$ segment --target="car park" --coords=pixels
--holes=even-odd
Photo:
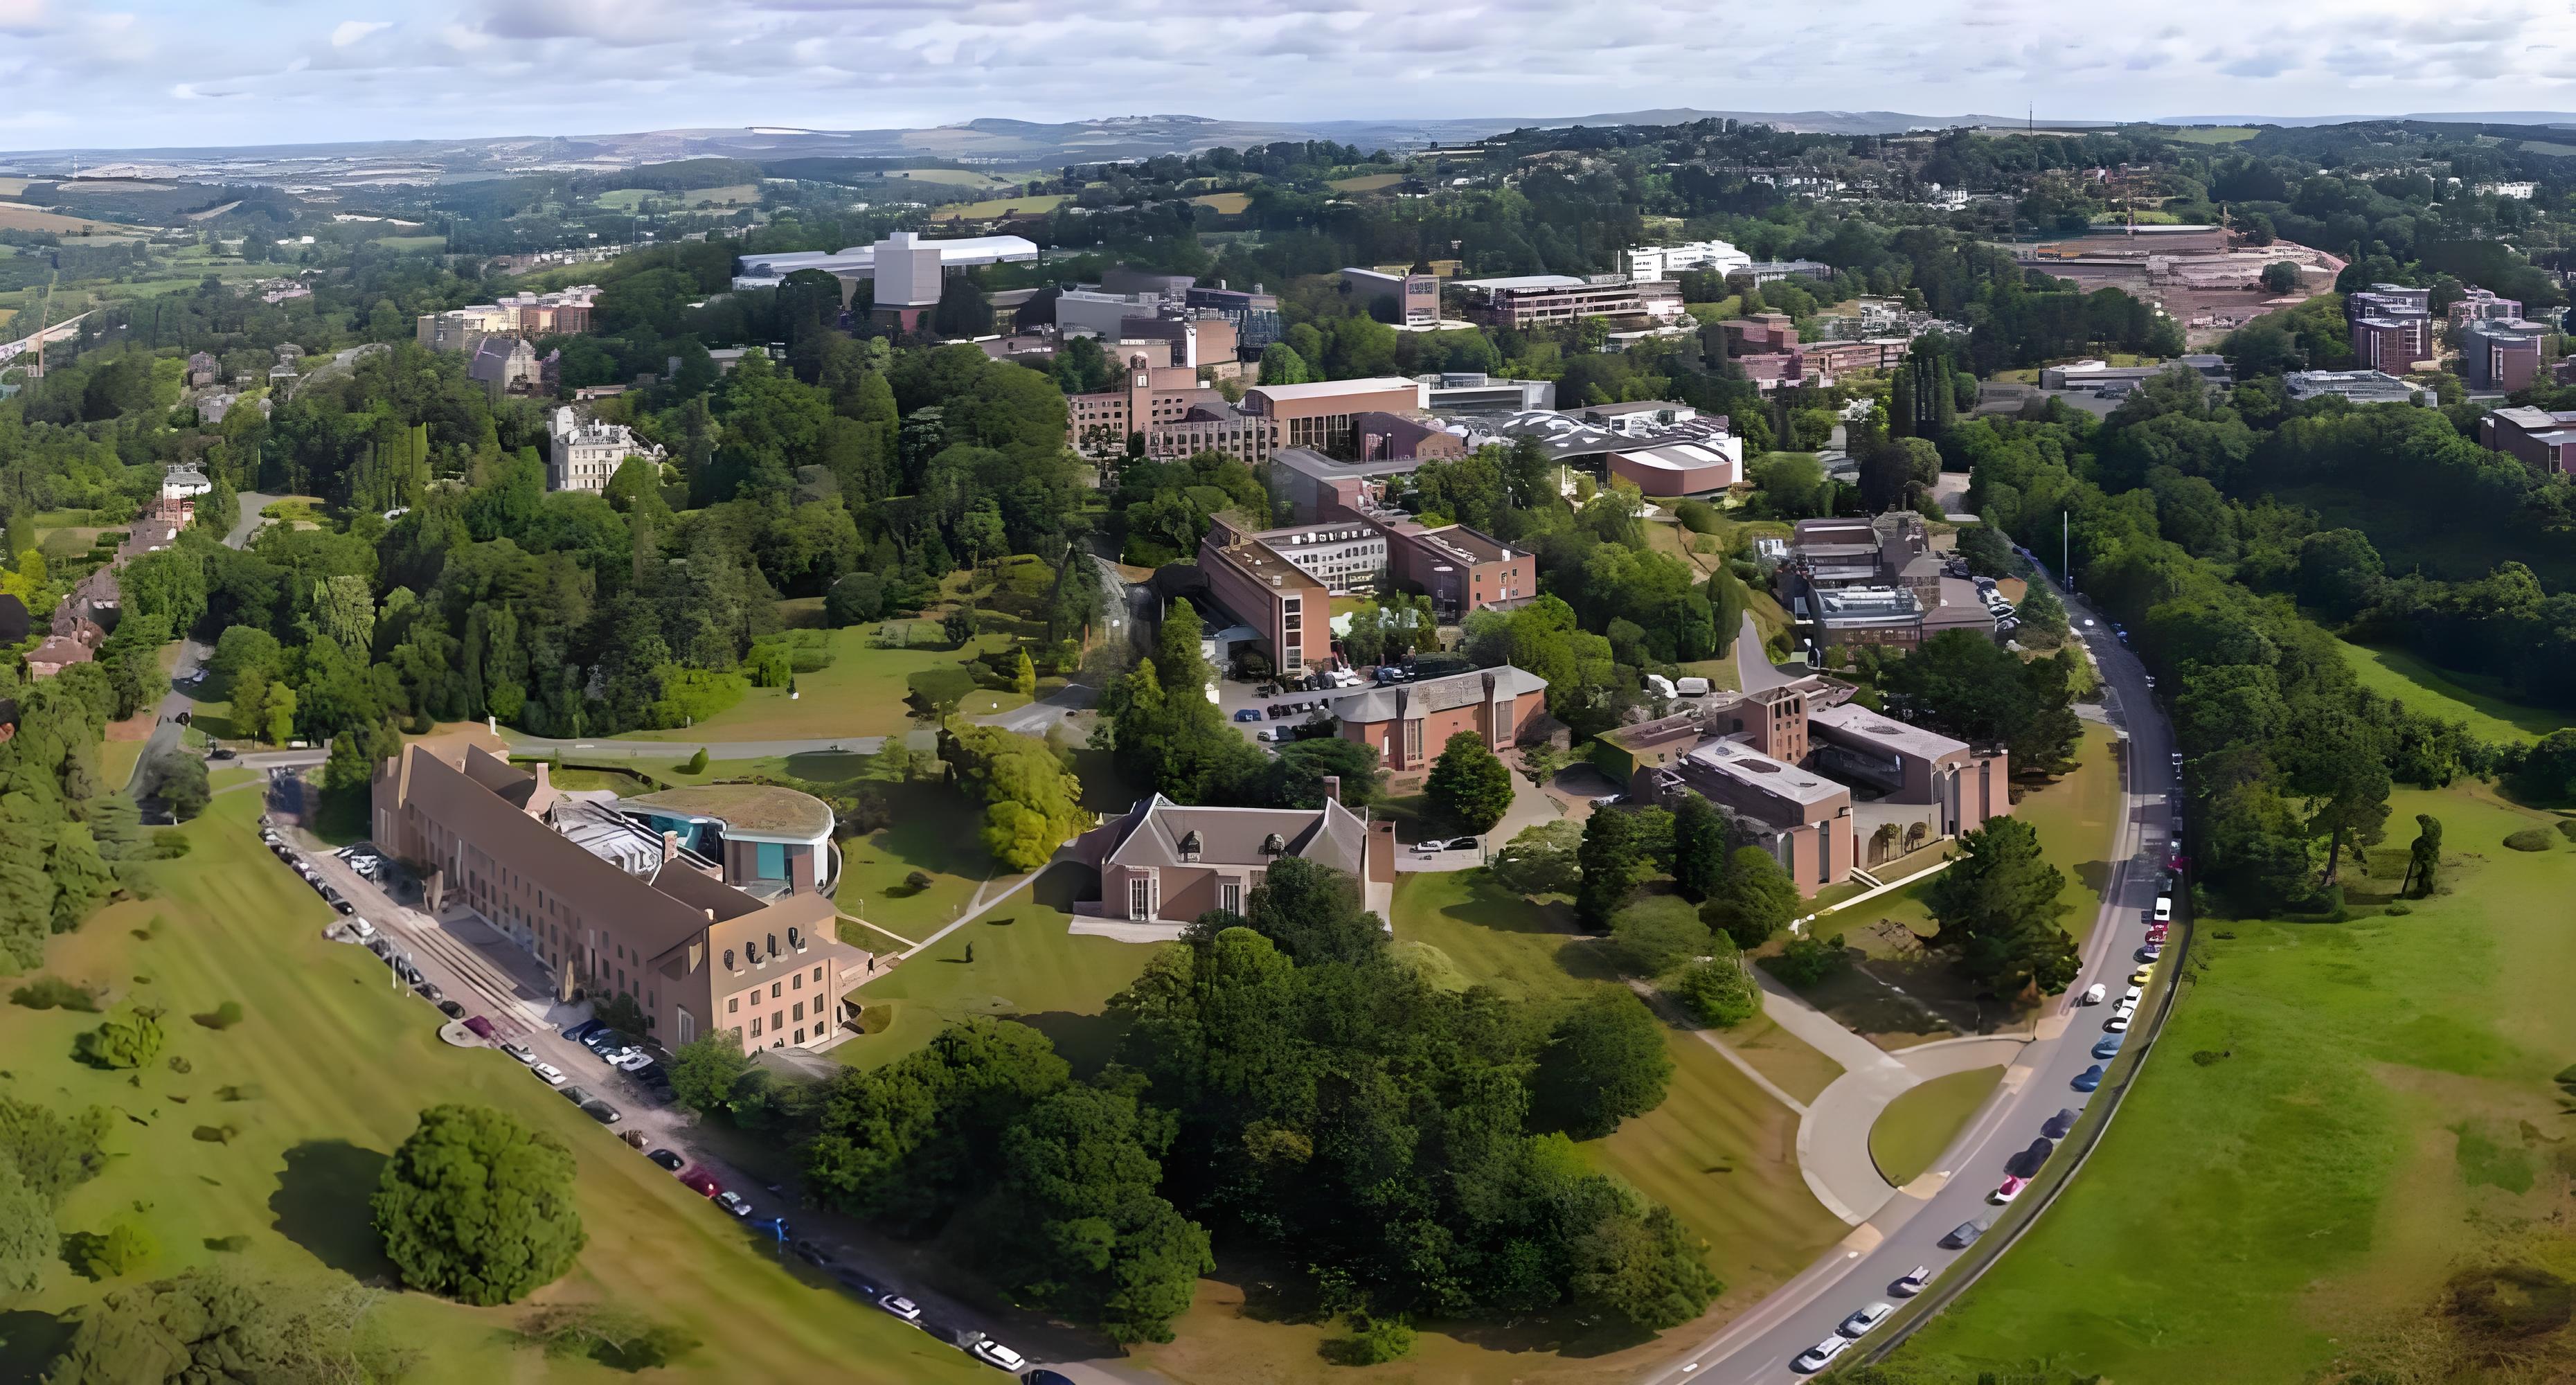
[[[1847,1316],[1837,1329],[1845,1336],[1857,1339],[1883,1323],[1895,1311],[1893,1305],[1885,1302],[1874,1302]]]
[[[1852,1344],[1852,1340],[1837,1334],[1823,1340],[1800,1354],[1793,1362],[1794,1369],[1803,1373],[1813,1373],[1822,1370]]]
[[[2102,1003],[2108,994],[2106,988],[2103,984],[2097,983],[2084,990],[2078,1003],[2086,1005],[2094,1005]]]
[[[2008,1204],[2015,1200],[2028,1183],[2028,1178],[2016,1175],[2006,1177],[1990,1196],[1988,1200],[1998,1205]]]
[[[2124,1035],[2110,1034],[2097,1041],[2092,1047],[2092,1056],[2099,1060],[2108,1060],[2117,1055],[2123,1045]]]
[[[1927,1266],[1918,1265],[1892,1283],[1889,1292],[1898,1297],[1911,1297],[1922,1291],[1928,1281],[1929,1273]]]
[[[884,1311],[904,1321],[918,1324],[923,1311],[912,1301],[898,1294],[888,1293],[878,1298],[875,1303]]]
[[[750,1204],[738,1194],[730,1191],[723,1191],[716,1194],[713,1199],[716,1204],[731,1215],[739,1219],[746,1219],[751,1215],[752,1209]]]
[[[962,1341],[968,1353],[984,1363],[1015,1374],[1026,1368],[1026,1361],[1018,1352],[980,1333],[971,1333]]]
[[[577,1085],[570,1085],[561,1088],[559,1094],[577,1106],[595,1099],[586,1089]]]
[[[2043,1124],[2042,1131],[2043,1136],[2055,1140],[2063,1139],[2079,1117],[2079,1112],[2071,1108],[2065,1108]]]
[[[554,1087],[562,1087],[568,1079],[562,1071],[550,1064],[539,1062],[530,1064],[530,1071],[540,1080]]]
[[[602,1021],[594,1019],[580,1022],[561,1031],[561,1038],[572,1041],[580,1041],[590,1033],[606,1027]]]
[[[2119,1003],[2121,1006],[2133,1008],[2143,1000],[2142,984],[2129,986],[2123,994]]]
[[[2075,1090],[2083,1092],[2090,1092],[2098,1089],[2105,1077],[2105,1068],[2097,1062],[2073,1079],[2072,1085]]]
[[[1943,1248],[1956,1249],[1964,1248],[1977,1240],[1991,1226],[1991,1218],[1982,1217],[1964,1222],[1942,1237],[1939,1243]]]
[[[669,1172],[678,1173],[686,1164],[682,1156],[666,1148],[657,1148],[647,1153],[648,1160]]]

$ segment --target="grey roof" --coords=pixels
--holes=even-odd
[[[1228,865],[1264,867],[1279,854],[1300,856],[1357,876],[1364,866],[1367,825],[1337,801],[1328,801],[1321,810],[1272,809],[1182,806],[1156,793],[1132,809],[1119,840],[1102,862],[1165,868]],[[1198,839],[1197,861],[1182,860],[1182,841],[1194,833]],[[1263,846],[1275,835],[1283,848],[1280,853],[1264,853]]]
[[[1854,704],[1845,705],[1815,709],[1809,713],[1810,726],[1823,726],[1896,753],[1931,761],[1970,750],[1967,744]]]
[[[1517,696],[1546,690],[1547,681],[1537,674],[1507,665],[1405,684],[1381,688],[1334,703],[1334,713],[1345,722],[1372,723],[1426,715],[1486,701],[1491,695]]]

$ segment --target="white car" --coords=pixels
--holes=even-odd
[[[976,1359],[1016,1375],[1026,1368],[1027,1363],[1019,1353],[987,1337],[977,1336],[969,1341],[967,1349]]]
[[[2133,1011],[2117,1011],[2106,1022],[2104,1027],[2107,1032],[2120,1033],[2128,1031],[2133,1019]]]
[[[2096,1005],[2102,1003],[2107,995],[2107,989],[2105,985],[2097,983],[2084,990],[2079,1002],[2084,1005]]]
[[[1447,846],[1446,839],[1426,839],[1415,844],[1413,849],[1417,854],[1428,855],[1435,855],[1445,850]]]
[[[1852,1340],[1837,1333],[1809,1348],[1794,1359],[1793,1368],[1802,1373],[1812,1373],[1822,1370],[1853,1344]]]
[[[2119,1004],[2123,1008],[2133,1009],[2142,1001],[2143,995],[2142,987],[2138,985],[2131,985],[2125,991]]]
[[[2173,904],[2170,896],[2160,895],[2156,900],[2153,912],[2153,921],[2159,923],[2171,923],[2173,914]]]
[[[562,1087],[568,1079],[564,1072],[550,1064],[540,1062],[531,1064],[530,1071],[550,1087]]]
[[[917,1324],[921,1320],[922,1310],[914,1302],[897,1294],[889,1293],[877,1298],[876,1303],[882,1310],[904,1321]]]
[[[1893,1305],[1885,1302],[1874,1302],[1848,1316],[1839,1327],[1840,1334],[1856,1339],[1865,1335],[1886,1320],[1895,1311]]]
[[[650,1054],[639,1049],[628,1051],[626,1055],[618,1059],[614,1064],[619,1069],[630,1073],[637,1072],[652,1065],[654,1061]]]
[[[1928,1282],[1928,1266],[1918,1265],[1894,1282],[1891,1286],[1891,1292],[1900,1297],[1911,1297],[1921,1292]]]
[[[505,1054],[525,1065],[533,1066],[536,1060],[532,1051],[523,1045],[513,1042],[505,1042],[499,1046]]]

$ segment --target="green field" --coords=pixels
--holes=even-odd
[[[2401,701],[2410,709],[2446,721],[2466,722],[2471,735],[2490,741],[2529,741],[2576,721],[2566,714],[2515,703],[2504,697],[2476,690],[2470,684],[2484,681],[2472,675],[2450,675],[2405,650],[2367,647],[2339,641],[2346,661],[2363,687]]]
[[[932,213],[933,221],[983,220],[1010,214],[1034,215],[1051,211],[1070,199],[1063,194],[1042,194],[995,197],[987,200],[941,206]]]
[[[913,622],[915,638],[926,642],[899,648],[874,648],[878,624],[851,626],[830,632],[833,663],[820,671],[796,674],[796,697],[783,688],[750,688],[737,704],[691,727],[631,732],[618,740],[744,741],[871,736],[900,733],[914,726],[906,702],[911,674],[972,662],[971,652],[1003,647],[1008,637],[992,634],[980,635],[968,650],[948,645],[933,622]],[[961,703],[960,712],[976,716],[1022,704],[1027,700],[1007,693]]]
[[[1013,186],[1012,181],[966,169],[926,168],[887,171],[883,176],[889,180],[897,179],[933,183],[979,190]]]
[[[1398,173],[1376,173],[1331,180],[1327,185],[1337,191],[1347,193],[1364,193],[1380,191],[1395,186],[1404,180],[1405,175]]]
[[[1905,1349],[1905,1358],[1993,1370],[2035,1361],[2132,1385],[2204,1381],[2565,1379],[2571,1363],[2565,1332],[2479,1335],[2473,1316],[2448,1310],[2455,1276],[2531,1268],[2530,1297],[2562,1304],[2576,1255],[2567,1100],[2554,1080],[2576,1056],[2576,1011],[2564,997],[2576,950],[2564,903],[2576,882],[2576,848],[2527,853],[2500,849],[2508,832],[2549,820],[2466,786],[2395,794],[2389,841],[2371,854],[2375,879],[2346,878],[2348,901],[2367,905],[2392,891],[2420,811],[2446,826],[2445,892],[2396,917],[2368,907],[2343,925],[2207,919],[2197,928],[2184,990],[2147,1071],[2082,1175],[2029,1237]],[[2521,1370],[2507,1375],[2478,1369],[2508,1343]]]
[[[2168,137],[2183,142],[2201,144],[2227,144],[2241,142],[2255,138],[2259,131],[2253,127],[2237,126],[2217,126],[2178,129],[2167,132]]]
[[[364,1206],[379,1168],[428,1104],[461,1100],[496,1105],[561,1138],[576,1153],[588,1247],[572,1274],[517,1308],[471,1309],[415,1293],[389,1293],[377,1311],[394,1339],[424,1349],[410,1380],[421,1385],[487,1385],[495,1381],[611,1381],[620,1373],[515,1347],[509,1336],[539,1305],[615,1302],[699,1341],[672,1375],[972,1382],[991,1378],[982,1366],[840,1293],[778,1267],[773,1252],[494,1052],[448,1048],[435,1037],[437,1017],[362,950],[320,938],[331,913],[255,842],[256,794],[232,794],[184,830],[193,852],[162,869],[160,898],[114,906],[52,945],[48,972],[167,1009],[171,1052],[189,1071],[157,1067],[129,1079],[72,1061],[72,1043],[89,1016],[0,1006],[0,1092],[64,1108],[99,1103],[116,1111],[105,1174],[75,1192],[60,1214],[64,1232],[99,1230],[125,1215],[147,1223],[161,1246],[150,1276],[219,1260],[294,1283],[384,1278]],[[130,1280],[93,1284],[56,1265],[38,1294],[13,1304],[0,1350],[0,1378],[27,1380],[56,1347],[50,1317]],[[186,1020],[229,999],[247,1011],[243,1023],[216,1033]],[[244,1238],[236,1251],[209,1248],[226,1237]]]
[[[1929,1169],[2001,1081],[2005,1070],[2001,1065],[1933,1078],[1901,1094],[1884,1110],[1870,1132],[1870,1151],[1881,1175],[1893,1186],[1902,1187]]]
[[[761,199],[760,185],[749,183],[678,191],[633,188],[613,190],[599,194],[594,200],[596,205],[606,209],[631,212],[637,210],[648,200],[671,203],[690,208],[737,205],[757,206]]]

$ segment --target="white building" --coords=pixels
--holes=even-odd
[[[193,500],[211,492],[211,481],[197,466],[173,464],[165,467],[165,476],[159,493],[164,500]]]
[[[1710,271],[1722,275],[1750,267],[1753,258],[1728,242],[1713,239],[1671,246],[1632,247],[1623,252],[1622,267],[1631,280],[1640,282],[1672,279],[1685,271]]]
[[[549,490],[602,493],[626,458],[637,457],[658,462],[665,456],[660,447],[639,440],[628,427],[587,418],[578,408],[567,406],[556,409],[550,417],[547,484]]]
[[[843,281],[845,301],[851,286],[862,279],[875,281],[875,303],[881,308],[918,308],[936,305],[944,272],[976,266],[1037,261],[1038,248],[1024,236],[1008,235],[928,240],[911,231],[899,231],[872,245],[845,248],[836,252],[790,252],[744,255],[733,285],[736,289],[776,288],[787,275],[810,269],[826,272]]]
[[[2476,193],[2520,200],[2530,200],[2536,192],[2537,184],[2533,182],[2487,182],[2477,184],[2474,189]]]

